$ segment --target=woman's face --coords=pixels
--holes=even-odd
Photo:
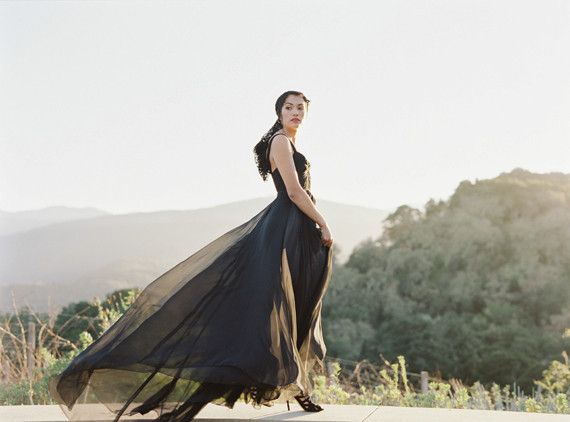
[[[283,127],[298,128],[301,124],[305,116],[306,112],[306,104],[302,97],[297,95],[289,95],[286,99],[281,110],[281,117],[280,117]]]

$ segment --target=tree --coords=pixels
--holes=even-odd
[[[355,249],[346,264],[333,272],[331,284],[323,305],[325,334],[330,354],[338,357],[375,359],[381,352],[389,361],[404,354],[412,370],[441,371],[443,376],[460,378],[467,382],[482,381],[509,384],[515,381],[529,390],[548,363],[563,350],[568,341],[560,339],[560,327],[570,326],[570,175],[556,174],[539,175],[518,169],[494,179],[461,183],[448,201],[428,201],[423,212],[403,205],[385,220],[385,231],[379,239],[364,242]],[[361,341],[355,335],[363,332]]]

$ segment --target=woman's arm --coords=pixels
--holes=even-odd
[[[330,246],[333,241],[332,235],[324,217],[319,212],[306,192],[300,185],[292,154],[292,148],[288,139],[283,135],[277,135],[272,142],[270,153],[270,162],[274,163],[280,174],[284,182],[288,195],[291,200],[297,207],[317,224],[318,224],[322,231],[322,235],[321,240],[324,246]]]

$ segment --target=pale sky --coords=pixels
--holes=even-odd
[[[423,204],[429,199],[447,199],[461,181],[491,178],[519,167],[535,172],[570,172],[570,2],[566,0],[517,0],[271,1],[53,1],[0,1],[0,210],[15,211],[53,206],[94,207],[115,213],[197,208],[275,194],[272,183],[263,183],[254,166],[252,148],[276,119],[273,109],[276,98],[286,90],[302,90],[311,100],[310,111],[297,137],[297,146],[312,162],[313,194],[323,199],[384,209],[404,204]]]

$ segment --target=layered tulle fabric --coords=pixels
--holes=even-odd
[[[274,178],[278,191],[276,199],[251,220],[225,234],[167,272],[148,286],[118,322],[76,358],[60,376],[52,381],[51,394],[71,420],[119,420],[122,415],[141,414],[163,421],[190,421],[208,401],[231,406],[240,398],[259,404],[287,399],[301,391],[310,392],[310,373],[322,364],[325,352],[321,329],[321,302],[330,277],[331,250],[321,245],[319,228],[291,202],[276,171]],[[305,187],[309,186],[308,164],[302,155],[295,151],[294,156],[300,180]]]

